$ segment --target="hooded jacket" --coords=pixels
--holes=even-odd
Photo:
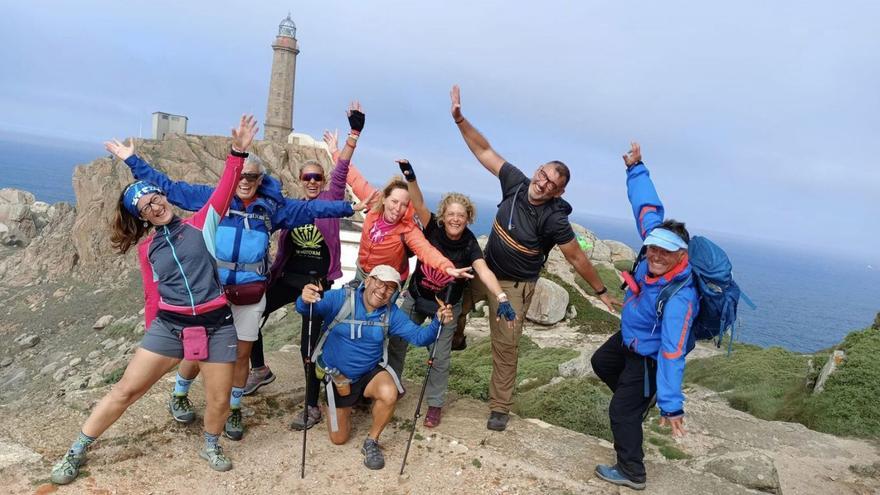
[[[657,301],[661,290],[669,284],[687,278],[692,273],[686,254],[681,262],[664,275],[656,277],[649,274],[646,259],[637,266],[633,277],[638,285],[637,294],[631,287],[626,290],[621,316],[621,331],[624,345],[638,354],[655,359],[657,363],[657,402],[662,414],[668,416],[676,416],[683,413],[684,396],[681,389],[691,325],[699,310],[699,299],[692,281],[679,290],[666,302],[662,315],[662,320],[657,320]],[[642,239],[663,222],[664,210],[646,167],[642,162],[627,169],[627,189],[637,228]]]

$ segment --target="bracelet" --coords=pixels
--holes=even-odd
[[[462,123],[465,119],[463,116],[461,119],[453,121],[457,124],[457,125]]]
[[[354,129],[350,129],[349,135],[353,135],[359,136],[361,133],[362,132]]]
[[[230,154],[237,157],[244,158],[246,158],[250,155],[246,152],[237,150],[233,145],[231,148]]]
[[[348,139],[351,139],[355,141],[355,142],[358,140],[359,136],[359,134],[357,134],[353,131],[348,135]]]
[[[608,288],[606,287],[604,287],[600,290],[595,292],[595,296],[600,296],[605,294],[608,292]]]

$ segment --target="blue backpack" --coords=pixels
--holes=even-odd
[[[665,302],[693,279],[699,299],[699,311],[693,321],[691,335],[688,344],[688,352],[693,349],[696,340],[714,340],[719,349],[724,335],[729,328],[731,334],[727,354],[731,352],[737,316],[737,309],[740,298],[753,310],[757,307],[739,287],[732,275],[732,265],[728,256],[720,247],[705,237],[693,236],[688,244],[688,255],[692,273],[690,277],[665,287],[658,298],[657,305],[657,319],[661,319]],[[634,265],[634,269],[645,256],[644,247]]]

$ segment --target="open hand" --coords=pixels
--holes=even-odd
[[[616,313],[622,309],[622,304],[619,300],[607,293],[598,296],[608,309],[614,313]]]
[[[631,149],[627,153],[623,155],[623,159],[627,168],[632,166],[642,161],[640,146],[637,142],[633,141],[631,144]]]
[[[381,190],[375,190],[364,200],[352,206],[352,209],[357,212],[358,211],[362,211],[366,209],[371,205],[379,198],[381,194]]]
[[[461,104],[460,89],[458,85],[454,85],[451,90],[450,94],[451,100],[451,111],[454,121],[460,121],[463,117],[461,109]]]
[[[301,295],[301,297],[306,304],[313,304],[319,302],[321,299],[321,293],[323,290],[320,282],[317,284],[308,284],[304,286]]]
[[[323,134],[323,140],[327,146],[331,156],[338,151],[338,129],[332,132],[325,130]]]
[[[662,427],[669,426],[672,430],[672,437],[683,437],[687,432],[684,426],[684,415],[676,417],[670,418],[660,416],[659,425]]]
[[[129,138],[129,145],[126,146],[115,138],[113,140],[104,142],[105,149],[112,154],[121,160],[125,160],[134,154],[135,150],[133,138]]]
[[[232,129],[232,135],[233,139],[232,146],[237,150],[245,153],[252,143],[258,131],[257,122],[253,115],[242,115],[238,128]]]
[[[469,267],[465,267],[463,268],[447,268],[446,271],[447,275],[456,278],[460,278],[473,279],[474,275],[471,273],[473,268]]]

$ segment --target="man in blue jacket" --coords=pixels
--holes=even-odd
[[[596,469],[597,476],[607,481],[639,490],[645,488],[646,474],[644,463],[642,420],[655,395],[661,414],[661,425],[670,424],[674,436],[685,435],[682,384],[686,353],[694,346],[690,327],[699,310],[699,300],[693,282],[688,282],[665,302],[660,321],[657,316],[657,301],[664,287],[688,278],[691,273],[687,252],[689,235],[683,223],[664,219],[664,210],[646,167],[642,162],[639,143],[632,143],[630,151],[623,156],[627,169],[627,190],[639,233],[646,248],[646,255],[629,280],[621,313],[621,329],[594,353],[591,363],[596,374],[613,392],[609,413],[617,460],[615,466],[599,465]]]
[[[231,411],[224,429],[224,435],[233,440],[241,440],[244,430],[240,405],[249,370],[248,362],[253,343],[258,338],[260,320],[266,304],[265,291],[268,274],[268,250],[271,233],[279,229],[291,229],[314,222],[316,218],[334,218],[351,216],[355,210],[346,201],[304,200],[289,199],[283,196],[280,182],[267,174],[264,166],[258,157],[250,155],[246,161],[231,204],[217,228],[215,245],[219,279],[230,302],[237,334],[237,355],[230,400]],[[135,154],[133,140],[127,146],[117,141],[105,142],[106,149],[125,162],[136,179],[145,180],[158,186],[164,191],[170,203],[184,210],[197,211],[207,202],[214,190],[213,186],[174,181]],[[194,421],[195,415],[188,397],[188,389],[198,373],[198,365],[182,360],[169,404],[169,410],[176,421],[186,424]]]
[[[313,356],[319,372],[325,374],[330,421],[329,434],[331,442],[339,446],[348,441],[351,433],[351,408],[358,400],[365,397],[373,401],[371,426],[362,447],[366,467],[370,469],[383,469],[384,457],[379,447],[378,437],[393,416],[399,393],[403,392],[397,376],[387,362],[387,342],[390,335],[401,337],[414,345],[426,346],[436,341],[441,325],[453,320],[452,305],[442,304],[430,324],[421,326],[412,322],[408,316],[393,303],[395,294],[400,290],[400,274],[389,265],[376,265],[358,289],[345,288],[327,291],[321,298],[319,286],[307,284],[296,304],[297,311],[307,318],[311,315],[322,319],[326,326]]]

